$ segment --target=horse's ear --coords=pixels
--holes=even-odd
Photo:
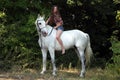
[[[42,19],[45,19],[45,15],[41,16],[44,18]]]
[[[41,17],[40,14],[38,14],[38,18]]]

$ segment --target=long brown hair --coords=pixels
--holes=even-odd
[[[55,14],[60,17],[61,17],[58,6],[54,5],[51,10],[50,23],[50,24],[54,24],[54,18]],[[54,13],[54,8],[57,7],[57,11],[58,12]]]

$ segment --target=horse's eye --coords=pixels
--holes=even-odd
[[[41,25],[41,23],[38,24]]]

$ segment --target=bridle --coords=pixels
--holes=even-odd
[[[45,27],[40,28],[39,25],[38,21],[44,21],[42,20],[37,20],[37,26],[39,30],[40,34],[42,32],[40,31],[44,28],[46,28],[46,24]],[[50,36],[54,28],[52,26],[52,29],[48,35],[46,36]],[[41,42],[41,48],[43,48],[42,45],[42,37],[40,38]],[[40,35],[41,37],[41,34]]]
[[[45,27],[40,28],[39,25],[38,21],[44,21],[42,20],[37,20],[37,26],[40,32],[41,32],[42,29],[46,28],[46,24]],[[52,27],[51,31],[50,32],[47,36],[50,36],[54,28]]]
[[[38,21],[44,21],[42,20],[37,20],[37,26],[40,32],[41,32],[42,29],[46,27],[47,26],[40,28],[39,25]]]

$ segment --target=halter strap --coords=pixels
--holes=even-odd
[[[37,20],[37,25],[39,29],[40,33],[42,29],[45,28],[46,28],[46,26],[41,28],[39,26],[38,21],[44,21],[42,20]],[[47,36],[50,36],[54,28],[52,26],[52,28],[50,32]]]
[[[37,20],[37,26],[39,30],[41,32],[41,31],[41,29],[46,28],[46,24],[45,27],[40,28],[38,22],[39,21],[44,21],[42,20]],[[46,36],[50,36],[54,28],[52,26],[52,29],[48,35]],[[41,48],[43,48],[42,41],[42,37],[40,38],[41,44]],[[40,34],[41,37],[41,34],[40,32]]]
[[[39,21],[44,21],[42,20],[37,20],[37,25],[39,29],[40,33],[42,31],[40,30],[46,27],[47,26],[40,28],[38,22]]]

